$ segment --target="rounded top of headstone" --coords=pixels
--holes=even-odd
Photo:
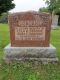
[[[31,11],[20,12],[16,12],[8,14],[10,15],[14,15],[19,14],[17,15],[22,14],[26,14],[24,13],[28,14],[26,13],[31,14],[39,14],[37,15],[41,14],[50,15],[50,13],[45,12],[41,12],[30,10]]]
[[[36,11],[28,11],[24,12],[21,12],[11,13],[10,12],[9,17],[13,18],[11,17],[15,17],[16,19],[17,16],[20,17],[20,20],[35,20],[39,19],[40,16],[49,16],[51,14],[47,13],[44,12],[42,13]]]

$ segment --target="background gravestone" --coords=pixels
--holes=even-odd
[[[52,29],[57,29],[58,27],[58,20],[59,16],[57,15],[52,15]]]
[[[30,47],[35,46],[46,46],[44,47],[49,46],[50,41],[50,37],[51,23],[51,15],[49,14],[44,13],[40,13],[34,12],[36,13],[32,12],[24,12],[22,13],[17,13],[9,15],[9,19],[10,31],[11,45],[12,46],[18,46],[16,47],[21,46],[26,46],[24,47],[28,46],[32,46]]]

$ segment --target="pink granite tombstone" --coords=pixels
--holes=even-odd
[[[14,13],[9,15],[9,20],[10,32],[11,46],[14,47],[45,47],[49,46],[50,41],[50,37],[51,25],[51,15],[47,13],[43,13],[31,12],[22,12],[18,13]]]

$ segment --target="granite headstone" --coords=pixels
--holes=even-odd
[[[9,21],[10,31],[11,45],[12,46],[18,47],[18,46],[22,47],[20,46],[25,47],[27,46],[32,47],[32,46],[35,47],[33,46],[45,47],[49,46],[50,42],[50,38],[51,24],[51,15],[46,13],[42,13],[32,12],[20,12],[22,13],[18,13],[10,14],[9,17]]]

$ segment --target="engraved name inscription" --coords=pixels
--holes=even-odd
[[[46,27],[15,27],[15,40],[45,40],[45,35]]]

